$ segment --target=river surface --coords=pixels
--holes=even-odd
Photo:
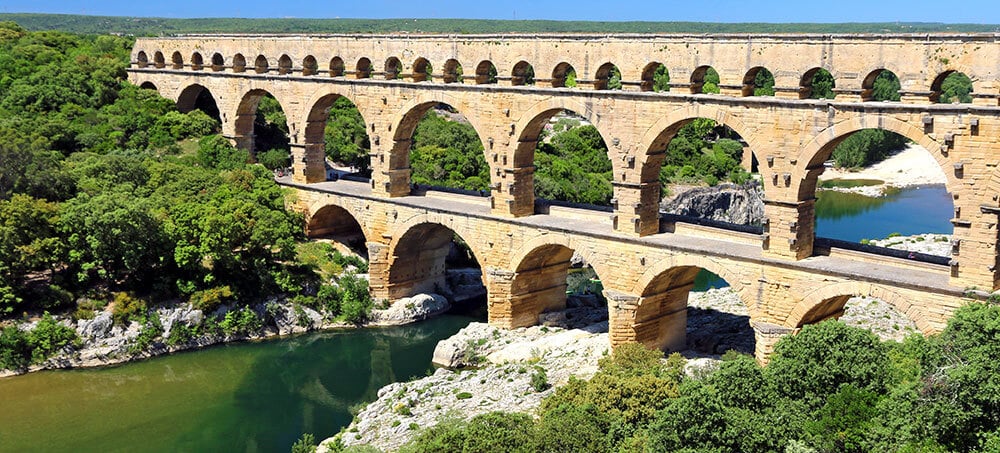
[[[0,379],[0,452],[46,451],[55,452],[287,452],[302,432],[313,433],[320,440],[335,434],[353,418],[350,409],[375,400],[378,389],[389,383],[424,375],[432,370],[431,357],[437,341],[449,337],[477,318],[457,315],[448,315],[409,326],[331,331],[274,340],[230,344],[161,357],[110,368],[46,371]]]
[[[379,387],[431,372],[431,354],[438,340],[449,337],[476,318],[462,315],[448,315],[410,326],[332,331],[267,341],[231,344],[166,356],[111,368],[40,372],[0,380],[0,451],[157,452],[286,452],[303,431],[312,433],[320,440],[332,435],[351,422],[351,410],[376,399]],[[873,198],[833,191],[820,191],[817,205],[817,235],[851,241],[867,238],[884,238],[890,234],[951,233],[952,201],[942,186],[903,189],[887,197]],[[570,273],[570,286],[579,291],[601,293],[593,274],[581,269]],[[724,280],[704,270],[696,279],[695,290],[728,286]]]

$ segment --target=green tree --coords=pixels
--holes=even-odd
[[[950,103],[954,102],[965,103],[971,103],[972,82],[966,75],[960,72],[952,72],[942,81],[940,97],[938,98],[938,102],[943,103]]]

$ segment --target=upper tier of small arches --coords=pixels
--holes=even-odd
[[[740,74],[733,71],[718,71],[710,65],[700,65],[684,72],[676,66],[669,70],[666,62],[657,61],[585,62],[577,67],[571,59],[536,65],[526,59],[513,62],[496,64],[493,60],[462,61],[452,58],[437,61],[418,55],[405,58],[401,55],[392,55],[385,58],[305,55],[295,56],[285,53],[274,55],[192,51],[188,53],[145,49],[134,52],[133,67],[195,71],[245,73],[266,75],[395,80],[416,83],[434,83],[497,84],[513,86],[531,85],[548,88],[574,87],[600,90],[621,89],[635,91],[671,91],[685,93],[718,93],[731,96],[773,95],[788,98],[808,99],[817,97],[814,84],[817,74],[825,76],[829,94],[820,97],[844,96],[840,99],[868,101],[875,100],[874,87],[877,76],[886,71],[912,78],[907,68],[873,66],[864,74],[844,74],[825,63],[798,73],[757,65]],[[937,102],[942,99],[946,77],[956,73],[966,76],[958,65],[942,70],[922,86],[904,80],[898,93],[904,102]],[[980,80],[966,77],[972,88],[971,97],[978,97],[995,106],[1000,99],[991,84],[980,90]],[[766,90],[760,90],[761,74],[771,79]]]

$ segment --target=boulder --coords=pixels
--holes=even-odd
[[[93,319],[87,320],[79,320],[76,331],[81,337],[87,341],[96,341],[108,337],[112,330],[113,324],[112,314],[109,312],[99,312]]]
[[[385,324],[404,324],[425,319],[432,316],[445,312],[450,308],[450,304],[445,297],[437,294],[419,294],[411,297],[400,299],[391,304],[389,308],[382,310],[374,310],[372,314],[372,321]]]

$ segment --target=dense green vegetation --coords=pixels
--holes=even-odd
[[[410,157],[413,183],[471,190],[485,190],[489,184],[489,167],[486,163],[482,144],[474,128],[467,123],[448,119],[434,110],[429,110],[419,123],[414,133]]]
[[[850,135],[835,147],[831,154],[831,158],[837,167],[856,168],[868,166],[883,160],[893,152],[903,148],[909,140],[894,132],[878,129],[865,129]],[[881,71],[874,81],[870,98],[875,101],[900,101],[900,81],[891,71]],[[824,71],[817,72],[811,97],[817,99],[834,98],[833,83],[828,72]]]
[[[622,346],[601,361],[598,373],[589,381],[572,380],[543,401],[537,419],[527,414],[494,412],[465,420],[448,419],[421,431],[403,452],[468,452],[491,451],[538,452],[704,452],[893,452],[996,451],[1000,446],[1000,366],[1000,305],[979,303],[960,308],[943,333],[934,337],[912,336],[901,343],[880,341],[870,332],[833,321],[807,326],[797,335],[784,338],[777,345],[770,363],[761,368],[752,357],[729,353],[717,369],[688,376],[683,373],[683,359],[675,355],[661,362],[662,354],[636,345]]]
[[[443,19],[267,19],[212,18],[194,19],[150,18],[18,13],[0,14],[0,20],[15,21],[32,30],[58,30],[80,33],[120,33],[136,35],[152,35],[217,32],[242,33],[356,33],[424,32],[431,33],[587,32],[602,33],[620,32],[639,33],[767,33],[771,32],[792,33],[919,33],[952,31],[973,32],[997,32],[997,25],[980,24],[904,23],[815,23],[811,24],[670,22],[608,22],[586,21],[512,20]]]
[[[208,314],[225,303],[246,308],[271,295],[293,294],[330,317],[352,322],[364,321],[372,305],[365,282],[349,274],[321,282],[312,265],[300,264],[295,245],[302,233],[301,217],[284,209],[285,196],[265,167],[248,163],[248,155],[217,134],[218,122],[198,109],[184,115],[154,91],[140,89],[123,80],[131,41],[113,36],[85,37],[52,32],[28,32],[10,22],[0,24],[0,169],[0,319],[48,312],[71,312],[76,318],[91,318],[98,310],[112,309],[117,323],[139,322],[143,327],[134,352],[145,349],[164,332],[152,308],[168,301],[188,301]],[[34,330],[25,333],[8,326],[0,336],[0,368],[21,368],[75,342],[74,330],[57,325],[46,315]],[[259,332],[267,315],[242,308],[206,318],[205,324],[171,332],[170,344],[202,335],[244,336]],[[271,97],[262,98],[257,120],[257,146],[287,160],[287,127],[280,106]],[[339,266],[358,264],[341,256]]]

